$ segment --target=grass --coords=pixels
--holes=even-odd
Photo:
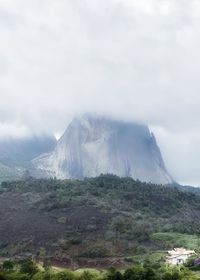
[[[164,246],[169,249],[175,247],[183,247],[188,249],[192,249],[196,250],[199,249],[200,245],[200,237],[196,236],[198,235],[193,235],[177,233],[170,232],[168,233],[158,232],[160,233],[155,233],[151,235],[151,240],[155,242],[163,243]]]
[[[165,261],[165,257],[167,253],[167,251],[161,250],[155,250],[157,251],[152,251],[144,254],[134,255],[131,257],[126,257],[131,260],[132,260],[132,263],[135,264],[143,263],[147,260],[151,261],[153,263],[163,263]],[[131,261],[129,262],[131,263]]]
[[[196,235],[185,234],[169,232],[156,232],[158,233],[153,233],[150,237],[151,241],[160,245],[162,245],[161,247],[166,249],[158,250],[150,250],[146,253],[143,254],[139,254],[127,257],[127,259],[130,259],[130,263],[144,263],[145,260],[149,260],[153,263],[163,263],[165,262],[165,258],[168,250],[173,248],[176,247],[183,247],[188,249],[192,249],[196,251],[198,254],[200,247],[200,238]]]
[[[102,274],[100,273],[107,271],[103,269],[88,268],[90,267],[87,268],[80,268],[73,271],[77,276],[79,276],[84,272],[86,271],[90,273],[90,274],[97,275]],[[51,266],[51,270],[55,272],[60,272],[65,271],[63,272],[68,272],[69,270],[68,268],[56,266],[54,265],[55,266]],[[39,268],[39,265],[38,266]]]
[[[78,269],[74,271],[77,275],[77,276],[81,275],[84,271],[88,271],[90,274],[94,275],[98,275],[102,273],[102,271],[92,268],[85,268],[81,269]]]

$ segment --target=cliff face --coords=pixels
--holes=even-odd
[[[102,174],[111,173],[120,176],[129,176],[142,181],[165,184],[172,183],[172,179],[166,170],[159,148],[154,137],[150,132],[147,126],[133,123],[129,123],[96,117],[86,116],[80,118],[76,118],[72,121],[63,135],[58,142],[54,150],[50,153],[42,155],[33,161],[34,166],[49,175],[59,178],[76,178],[80,179],[86,177],[94,177]]]

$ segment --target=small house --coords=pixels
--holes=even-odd
[[[166,263],[175,265],[182,264],[186,262],[188,258],[194,255],[195,255],[195,251],[193,250],[188,250],[184,248],[174,248],[173,250],[169,251],[168,250],[168,254],[166,258]]]

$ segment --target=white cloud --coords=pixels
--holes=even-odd
[[[49,0],[1,0],[0,5],[0,33],[1,37],[0,52],[0,122],[5,124],[1,128],[1,135],[6,134],[7,130],[5,123],[14,125],[20,134],[24,135],[24,131],[18,130],[16,122],[32,131],[52,132],[56,133],[63,131],[69,121],[74,114],[89,111],[109,114],[115,117],[141,121],[163,129],[157,129],[156,134],[161,144],[163,153],[170,170],[178,180],[187,182],[200,181],[200,176],[197,169],[200,152],[198,148],[200,120],[200,85],[199,81],[200,63],[199,49],[200,45],[200,4],[198,0],[100,0],[61,0],[57,1]],[[183,154],[189,158],[183,167]],[[174,161],[174,150],[179,150]]]
[[[32,132],[25,126],[24,125],[17,122],[11,123],[1,123],[0,121],[0,139],[13,138],[17,139],[15,138],[27,137],[31,136],[31,134]]]
[[[151,129],[154,133],[156,137],[160,147],[163,156],[165,160],[166,166],[169,171],[172,175],[179,183],[200,186],[199,181],[199,165],[200,145],[199,147],[200,139],[200,135],[197,130],[192,128],[186,131],[178,132],[174,130],[168,130],[162,127],[151,127]]]

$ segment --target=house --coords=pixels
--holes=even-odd
[[[182,264],[186,262],[188,258],[196,254],[194,250],[188,250],[184,248],[174,248],[173,250],[169,251],[168,250],[168,255],[166,257],[166,263],[175,265]]]

